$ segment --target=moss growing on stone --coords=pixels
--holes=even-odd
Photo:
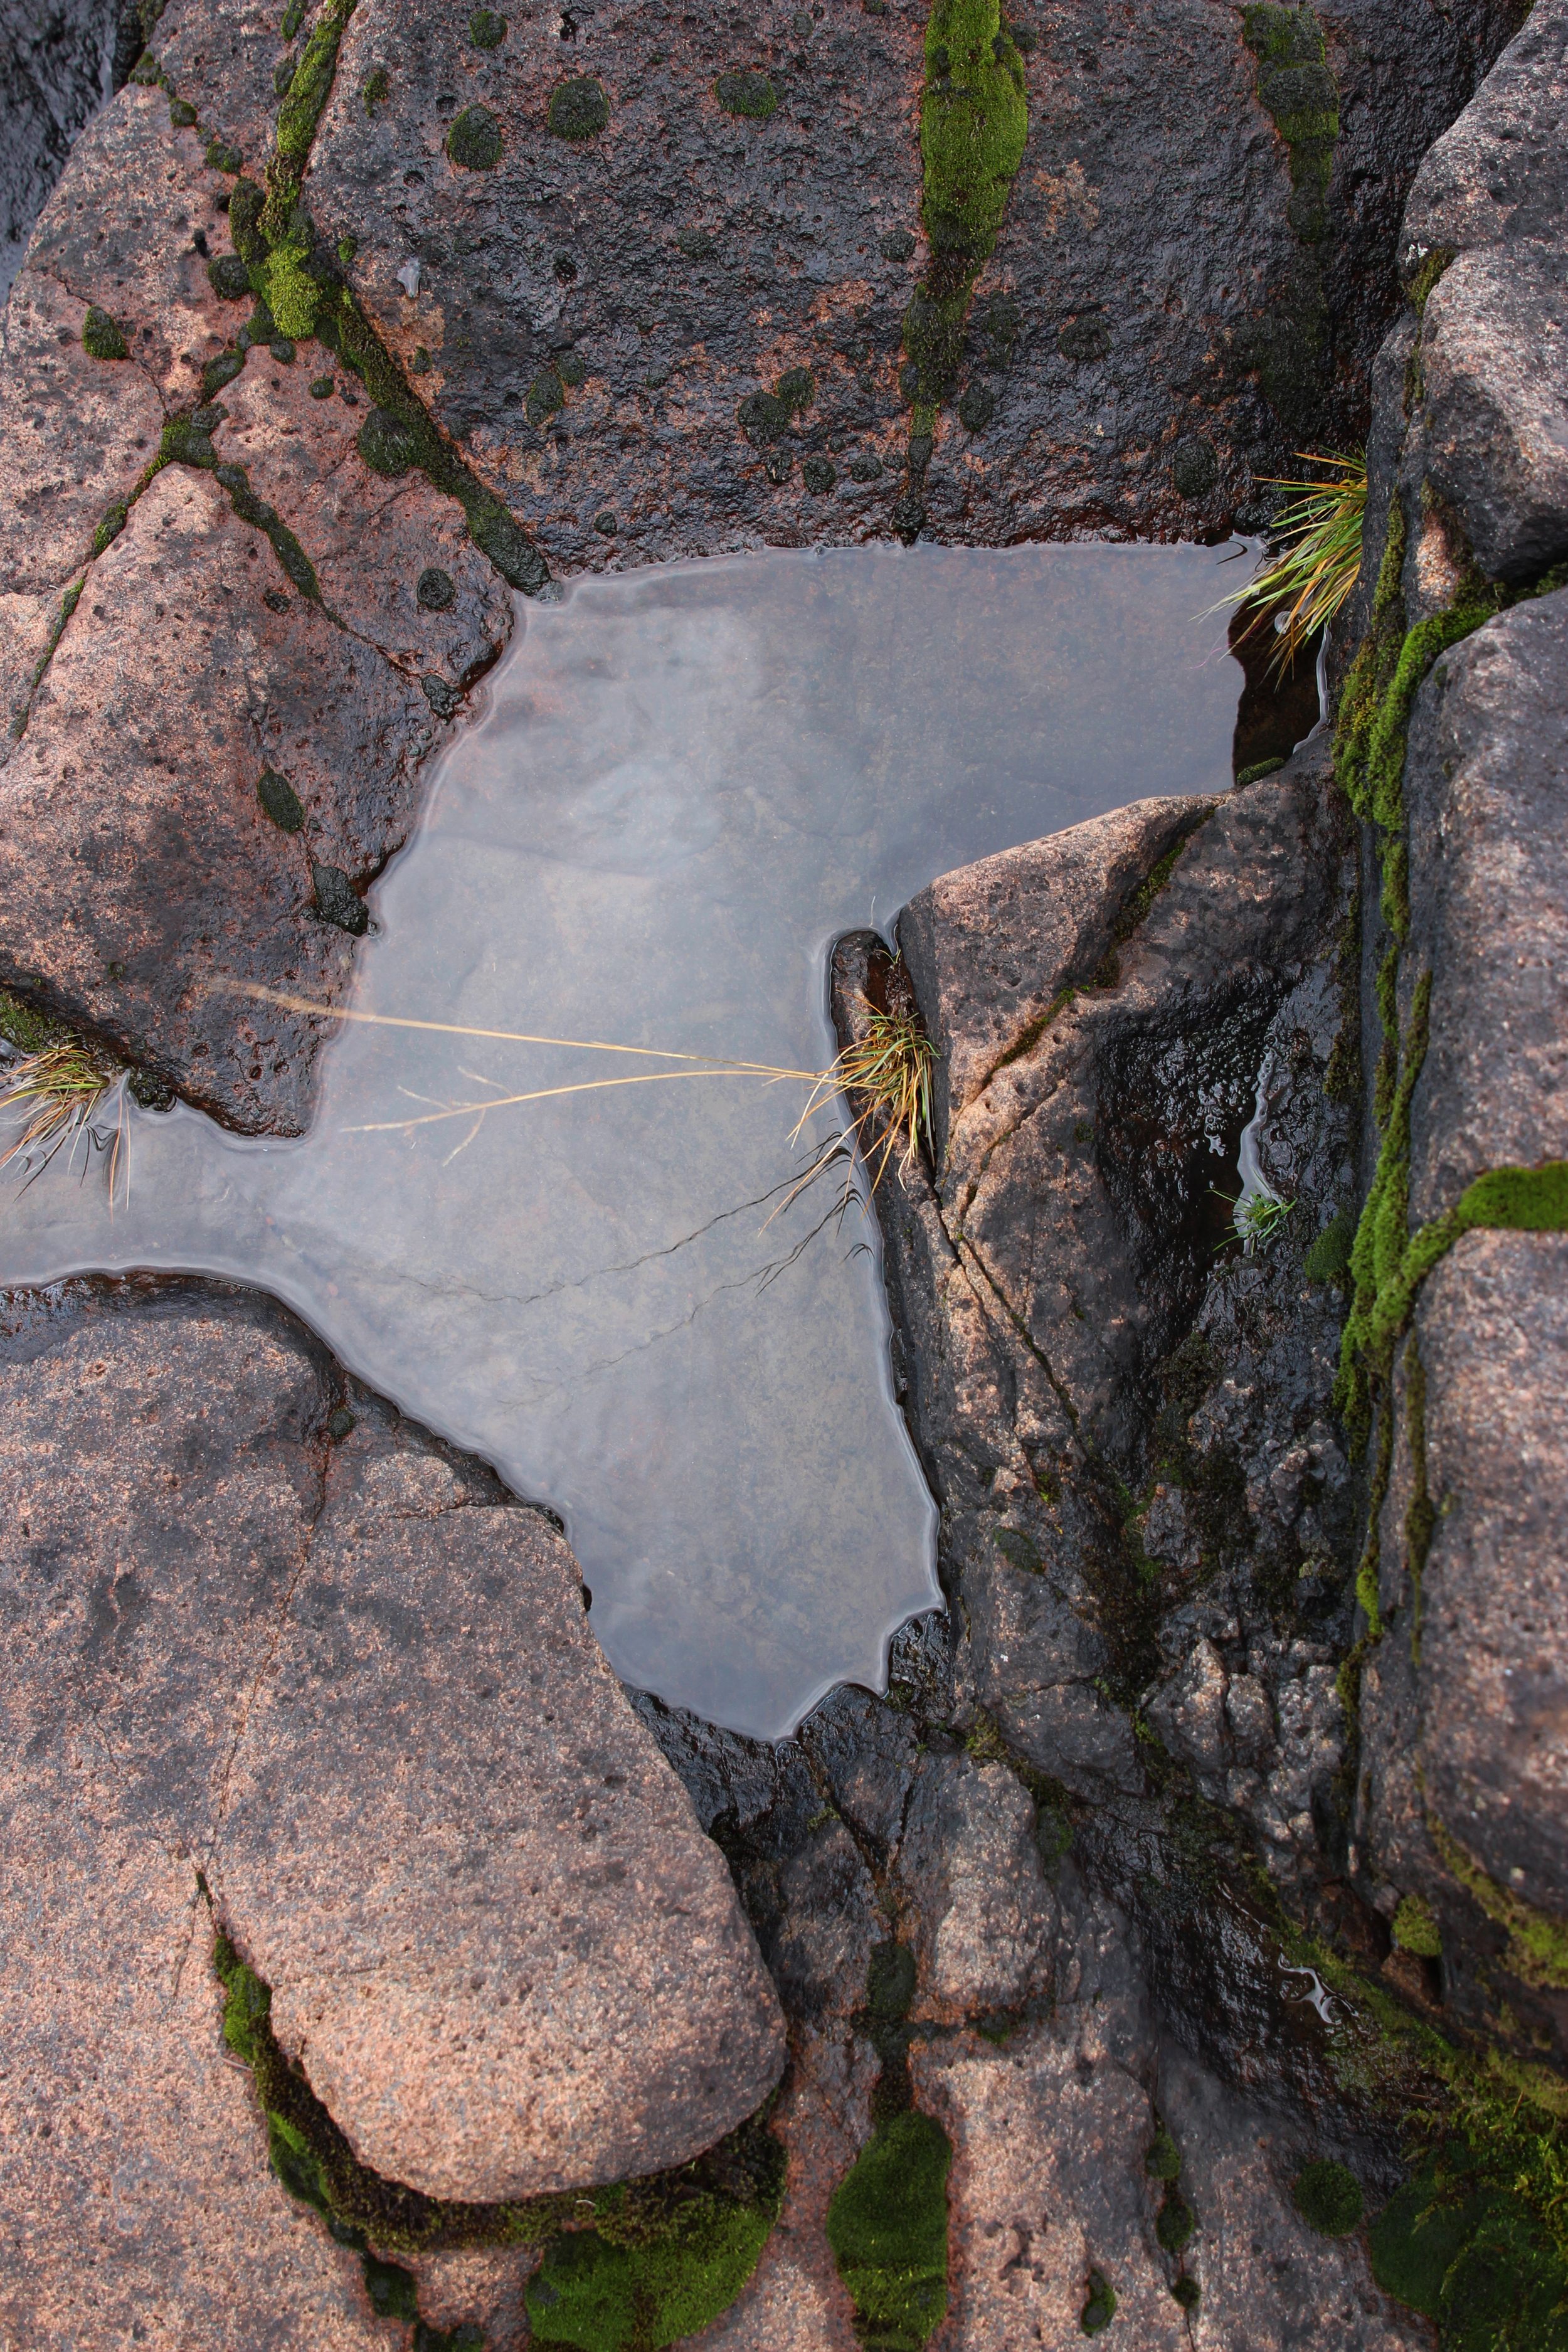
[[[952,2146],[936,2120],[910,2107],[881,2123],[830,2202],[826,2230],[842,2278],[854,2304],[863,2339],[894,2352],[919,2352],[945,2315],[947,2307],[947,2178],[952,2158]]]
[[[608,98],[601,84],[592,75],[579,75],[562,82],[552,91],[547,109],[547,125],[552,135],[572,142],[584,142],[603,131],[609,120]]]
[[[815,495],[825,495],[832,490],[837,481],[837,469],[832,461],[823,456],[810,456],[803,463],[803,479],[807,491]]]
[[[1083,2335],[1091,2336],[1102,2332],[1115,2315],[1117,2302],[1115,2292],[1105,2273],[1098,2268],[1091,2268],[1088,2278],[1086,2301],[1079,2315],[1079,2326]]]
[[[106,510],[95,530],[92,542],[92,552],[95,557],[100,556],[125,528],[128,519],[128,505],[121,500],[111,504]]]
[[[755,2172],[745,2200],[703,2192],[676,2203],[657,2231],[614,2203],[598,2225],[553,2239],[525,2295],[534,2341],[575,2346],[583,2352],[622,2352],[622,2347],[665,2347],[695,2335],[727,2309],[751,2275],[775,2221],[782,2199],[786,2161],[782,2145],[764,2133],[757,2141]]]
[[[376,67],[366,79],[362,93],[367,117],[373,117],[375,106],[385,102],[390,94],[390,79],[384,68]]]
[[[172,95],[169,110],[171,127],[177,129],[195,127],[198,120],[197,109],[188,101]]]
[[[1201,2289],[1198,2280],[1184,2272],[1172,2284],[1171,2291],[1173,2297],[1183,2310],[1190,2315],[1196,2311],[1201,2302]]]
[[[1401,1899],[1393,1922],[1394,1940],[1403,1948],[1423,1958],[1435,1958],[1440,1956],[1441,1943],[1437,1922],[1430,1906],[1419,1895],[1406,1895]]]
[[[299,833],[305,824],[305,812],[288,777],[279,771],[265,769],[258,781],[258,797],[264,813],[278,828],[289,835]]]
[[[524,404],[527,420],[536,430],[542,427],[550,418],[563,409],[565,396],[563,387],[556,370],[548,368],[540,373],[530,386]]]
[[[503,45],[508,30],[508,21],[505,16],[486,7],[473,13],[469,19],[469,38],[474,47],[485,51],[492,51]]]
[[[301,165],[308,153],[331,87],[341,39],[353,12],[354,0],[337,0],[337,5],[328,7],[314,26],[292,77],[278,117],[277,143],[279,155]]]
[[[457,589],[451,576],[442,568],[432,566],[425,569],[419,576],[416,587],[416,600],[421,608],[432,612],[443,612],[451,608],[456,600]]]
[[[1318,2159],[1305,2165],[1293,2182],[1292,2196],[1298,2212],[1318,2234],[1332,2239],[1346,2236],[1359,2225],[1363,2212],[1363,2191],[1353,2174],[1343,2164],[1329,2159]]]
[[[1414,275],[1406,285],[1406,294],[1419,315],[1423,315],[1427,299],[1457,256],[1454,248],[1436,247],[1421,257]]]
[[[236,251],[247,265],[256,266],[265,261],[267,247],[259,225],[266,199],[264,191],[255,183],[241,179],[232,193],[228,215],[231,238]]]
[[[1288,215],[1298,236],[1311,243],[1323,235],[1323,202],[1332,168],[1333,149],[1340,136],[1337,86],[1327,64],[1323,34],[1310,6],[1286,7],[1258,0],[1244,10],[1242,35],[1258,61],[1258,97],[1289,146],[1293,194]]]
[[[1023,60],[1009,33],[1002,27],[998,0],[936,0],[925,37],[925,79],[921,100],[921,137],[924,178],[922,216],[934,253],[961,256],[968,270],[975,269],[993,252],[1013,179],[1021,162],[1028,124]]]
[[[1154,2139],[1145,2156],[1145,2170],[1151,2177],[1168,2183],[1178,2179],[1182,2167],[1181,2155],[1175,2140],[1163,2123],[1157,2125]]]
[[[1542,1991],[1568,1989],[1568,1924],[1535,1908],[1510,1888],[1499,1885],[1431,1809],[1427,1809],[1426,1825],[1442,1863],[1491,1920],[1504,1930],[1508,1940],[1501,1965],[1525,1983]],[[1568,1163],[1563,1163],[1564,1177],[1568,1179]]]
[[[477,104],[466,109],[453,120],[446,142],[446,151],[452,164],[467,170],[486,171],[494,169],[500,160],[502,142],[500,126],[496,117],[484,106]]]
[[[222,300],[249,299],[253,289],[248,268],[237,253],[215,257],[208,261],[206,272],[209,283]]]
[[[1349,1268],[1356,1223],[1348,1210],[1341,1210],[1319,1234],[1303,1255],[1302,1270],[1307,1280],[1316,1283],[1330,1281]]]
[[[37,1012],[7,992],[0,989],[0,1038],[24,1055],[39,1053],[71,1034],[65,1025]]]
[[[368,929],[369,914],[346,872],[333,865],[311,861],[310,873],[317,913],[323,921],[353,936],[363,936]]]
[[[728,72],[718,77],[713,86],[714,95],[721,106],[733,117],[764,121],[776,110],[777,98],[773,84],[766,75],[757,70],[747,69]]]
[[[379,406],[373,409],[356,436],[356,446],[363,462],[374,472],[390,478],[397,478],[407,473],[418,460],[418,438],[410,425],[392,411]]]
[[[97,305],[89,305],[84,320],[81,337],[83,347],[89,356],[101,361],[110,362],[124,360],[129,356],[129,347],[123,331],[110,315]]]
[[[238,174],[243,167],[243,154],[238,148],[215,133],[209,141],[204,160],[209,168],[229,174]]]
[[[737,419],[742,431],[753,446],[763,447],[777,440],[788,428],[791,411],[773,394],[756,392],[749,395],[738,405]]]

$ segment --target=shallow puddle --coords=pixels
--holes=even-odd
[[[858,1207],[834,1218],[837,1174],[784,1204],[806,1139],[790,1139],[808,1087],[547,1045],[353,1023],[322,1056],[319,1117],[302,1142],[241,1141],[192,1110],[129,1115],[130,1198],[110,1214],[103,1163],[82,1184],[64,1161],[0,1204],[0,1282],[35,1283],[85,1270],[179,1269],[237,1278],[279,1295],[365,1380],[562,1514],[592,1593],[593,1627],[622,1677],[738,1730],[780,1737],[837,1680],[881,1685],[889,1635],[909,1614],[937,1603],[934,1509],[891,1394],[876,1223]],[[893,916],[935,874],[1152,794],[1225,790],[1240,677],[1219,618],[1196,618],[1237,575],[1219,568],[1229,550],[1085,546],[733,557],[581,583],[555,607],[531,606],[479,719],[446,756],[417,835],[373,893],[376,932],[359,949],[355,1012],[817,1070],[833,1058],[826,963],[835,936]]]

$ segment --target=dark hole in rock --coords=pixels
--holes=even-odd
[[[440,567],[431,566],[425,569],[419,576],[416,588],[417,603],[430,612],[443,612],[450,608],[456,598],[456,586],[450,575]]]

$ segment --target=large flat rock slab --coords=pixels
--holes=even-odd
[[[688,1798],[623,1695],[589,1632],[578,1569],[565,1543],[537,1513],[480,1506],[448,1463],[370,1409],[332,1455],[327,1498],[279,1643],[235,1756],[216,1859],[214,1892],[247,1956],[273,1988],[273,2028],[366,2163],[431,2194],[491,2201],[663,2169],[702,2151],[758,2106],[780,2074],[784,2053],[777,2004],[718,1847],[700,1832]]]
[[[5,2221],[63,2297],[83,2213],[130,2152],[110,2238],[129,2281],[159,2279],[171,2347],[271,2342],[254,2313],[280,2265],[300,2288],[300,2343],[366,2344],[354,2281],[269,2179],[247,2078],[224,2065],[203,1874],[228,1932],[275,1987],[273,2025],[364,2156],[390,2176],[468,2200],[613,2178],[696,2155],[758,2105],[784,2064],[780,2013],[721,1854],[595,1648],[570,1552],[549,1521],[510,1499],[493,1476],[356,1390],[350,1409],[338,1367],[280,1308],[216,1286],[127,1283],[13,1297],[0,1330],[0,1617],[7,1644],[7,1745],[0,1773],[9,2033],[0,2095],[50,2128],[47,2179],[5,2170]],[[198,2245],[216,2214],[213,2279],[168,2250]],[[233,2326],[214,2316],[224,2261],[235,2273]],[[321,2252],[301,2263],[277,2255],[277,2230]],[[90,2091],[91,2130],[63,2121]]]

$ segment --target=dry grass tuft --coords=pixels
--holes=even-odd
[[[1319,455],[1298,451],[1305,462],[1323,469],[1329,478],[1317,481],[1268,478],[1269,485],[1300,493],[1276,518],[1270,536],[1282,544],[1251,582],[1210,609],[1218,612],[1232,604],[1252,616],[1245,635],[1273,621],[1279,639],[1269,666],[1277,677],[1288,668],[1319,629],[1329,622],[1352,593],[1359,572],[1367,485],[1364,453]]]
[[[68,1037],[0,1067],[0,1114],[10,1110],[17,1115],[17,1130],[0,1157],[0,1169],[17,1159],[32,1163],[29,1181],[42,1172],[63,1146],[86,1132],[93,1113],[114,1085],[118,1073],[79,1039]],[[122,1121],[117,1121],[110,1167],[110,1201],[118,1167]]]

